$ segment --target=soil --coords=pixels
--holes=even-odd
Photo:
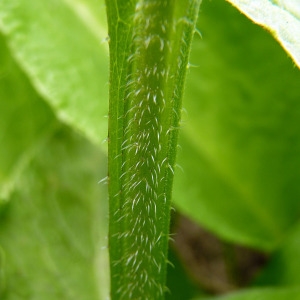
[[[251,282],[262,267],[266,264],[268,257],[265,253],[260,252],[256,250],[222,241],[217,237],[182,215],[176,215],[175,221],[172,227],[174,232],[177,232],[173,236],[174,241],[170,244],[177,254],[187,272],[194,282],[200,289],[212,294],[222,294],[245,287]]]

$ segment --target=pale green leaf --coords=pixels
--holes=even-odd
[[[248,17],[256,23],[268,29],[291,56],[299,68],[300,66],[300,2],[296,0],[226,0],[235,6]]]
[[[53,108],[58,118],[83,132],[93,141],[100,145],[107,135],[107,116],[108,103],[107,99],[108,89],[108,55],[107,44],[104,40],[107,36],[106,26],[105,7],[102,1],[88,0],[60,0],[38,1],[14,0],[1,0],[0,5],[0,29],[6,36],[13,54],[27,74],[37,90],[48,102]]]
[[[87,300],[106,299],[108,287],[108,276],[109,272],[106,258],[105,241],[107,226],[107,205],[105,187],[96,183],[106,174],[106,157],[100,154],[98,148],[91,145],[84,139],[74,134],[68,128],[60,128],[30,164],[22,176],[7,208],[3,211],[0,226],[1,266],[1,299],[6,300],[28,299],[35,300],[73,299]]]

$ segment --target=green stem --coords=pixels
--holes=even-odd
[[[201,0],[176,1],[172,0],[111,1],[107,0],[107,7],[110,43],[110,100],[109,123],[109,180],[110,222],[109,235],[112,299],[163,299],[165,288],[167,255],[171,197],[183,87],[192,37]]]

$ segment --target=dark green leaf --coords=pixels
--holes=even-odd
[[[299,129],[300,112],[299,91],[300,71],[294,67],[284,51],[266,31],[252,23],[227,3],[219,1],[207,1],[203,3],[198,26],[202,32],[203,38],[195,41],[190,61],[197,66],[190,71],[184,102],[188,115],[183,127],[182,154],[179,163],[183,168],[184,174],[178,169],[175,185],[174,202],[185,213],[219,235],[230,240],[262,249],[271,250],[282,239],[286,230],[297,220],[299,213],[300,181],[300,138]]]
[[[275,252],[271,257],[269,262],[266,268],[262,272],[258,278],[255,283],[259,285],[295,285],[300,286],[300,280],[299,276],[300,272],[300,224],[298,223],[285,237],[282,242],[280,247]]]
[[[270,288],[268,289],[255,289],[242,291],[226,295],[226,296],[215,297],[211,298],[198,298],[198,300],[285,300],[289,299],[298,300],[300,299],[300,289],[286,289]]]

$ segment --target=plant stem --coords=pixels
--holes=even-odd
[[[110,43],[110,100],[109,123],[109,184],[110,218],[109,238],[111,277],[111,299],[163,299],[165,288],[169,225],[170,217],[171,195],[181,109],[181,100],[191,42],[201,0],[172,1],[174,0],[112,1],[107,0],[107,7]]]

